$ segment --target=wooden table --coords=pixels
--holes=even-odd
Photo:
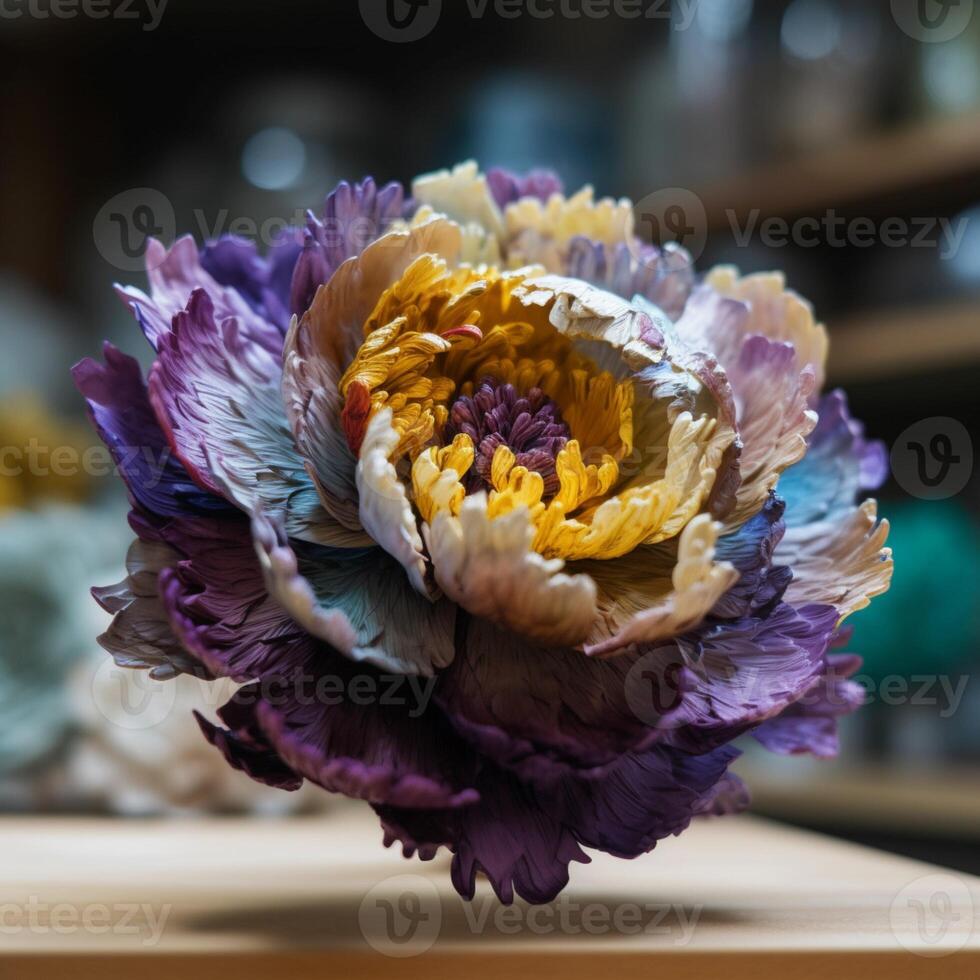
[[[939,977],[980,979],[980,879],[747,817],[703,821],[633,863],[597,855],[589,866],[573,865],[571,885],[558,901],[535,911],[520,903],[505,911],[483,882],[474,903],[462,903],[449,886],[447,859],[423,864],[381,847],[379,830],[366,809],[292,821],[244,820],[111,821],[86,819],[8,818],[0,820],[0,979],[14,980],[165,980],[402,977],[448,978],[515,977],[537,980],[616,977],[818,980]]]

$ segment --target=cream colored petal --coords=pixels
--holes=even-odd
[[[569,244],[574,237],[581,236],[612,246],[632,239],[634,220],[632,205],[628,199],[605,198],[594,201],[592,187],[586,186],[570,197],[555,193],[545,203],[534,197],[524,197],[508,205],[504,213],[507,243],[507,258],[511,267],[538,262],[551,272],[562,272]]]
[[[651,346],[649,340],[660,335],[650,316],[622,298],[577,279],[554,275],[530,278],[513,293],[526,306],[548,308],[550,322],[559,333],[586,344],[596,342],[616,350],[624,364],[634,371],[663,360],[663,350]]]
[[[799,373],[794,365],[792,348],[784,342],[772,342],[760,336],[752,336],[745,341],[740,358],[728,373],[736,396],[738,433],[742,446],[739,463],[741,479],[736,495],[735,507],[726,517],[726,531],[735,529],[760,510],[772,489],[776,488],[781,473],[804,456],[807,448],[806,438],[816,425],[817,413],[808,407],[815,383],[813,371],[809,366]]]
[[[785,286],[785,278],[782,273],[757,273],[740,278],[737,268],[731,266],[718,266],[706,275],[706,282],[723,295],[745,302],[751,311],[744,335],[760,334],[771,340],[788,341],[795,346],[797,370],[801,371],[809,365],[813,368],[815,376],[815,391],[821,390],[824,382],[828,343],[827,333],[823,325],[815,321],[811,305]],[[716,352],[725,365],[721,350]]]
[[[501,244],[496,235],[477,222],[468,222],[461,225],[462,235],[462,245],[460,255],[460,261],[476,267],[487,265],[496,267],[502,265]],[[420,224],[440,215],[429,205],[423,204],[412,217],[411,225]]]
[[[586,575],[562,574],[563,561],[544,558],[531,549],[534,528],[527,508],[521,507],[493,519],[488,515],[486,494],[482,492],[464,498],[458,517],[446,511],[437,513],[431,525],[423,526],[436,580],[447,596],[474,615],[488,619],[546,645],[579,645],[588,635],[597,616],[595,583]]]
[[[431,594],[426,581],[426,560],[413,509],[395,467],[390,460],[400,441],[399,432],[393,427],[391,411],[383,408],[371,418],[366,431],[356,469],[356,483],[359,496],[359,515],[362,526],[378,544],[402,564],[416,590],[425,595]]]
[[[457,263],[462,237],[458,226],[440,217],[406,230],[392,231],[372,243],[358,256],[345,261],[326,284],[319,289],[309,310],[300,321],[295,319],[287,335],[283,355],[283,395],[292,433],[328,512],[349,529],[360,530],[355,479],[356,460],[348,446],[340,421],[342,402],[337,385],[364,339],[363,326],[381,296],[421,254],[437,254],[452,264]]]
[[[504,229],[503,218],[484,176],[475,161],[471,160],[457,165],[451,170],[447,169],[416,177],[412,185],[412,194],[416,201],[446,215],[464,226],[474,224],[486,230],[498,240],[502,238]]]
[[[793,578],[786,592],[787,600],[796,603],[828,603],[836,606],[842,618],[867,606],[871,598],[886,591],[890,583],[893,567],[891,548],[884,547],[889,528],[888,520],[877,521],[877,503],[868,499],[842,518],[808,524],[802,527],[789,527],[775,551],[775,562],[792,567]]]
[[[588,563],[588,570],[599,586],[599,603],[602,616],[599,627],[590,637],[585,649],[589,655],[606,656],[620,652],[633,644],[659,642],[697,626],[721,597],[739,579],[738,571],[728,562],[715,562],[715,545],[722,526],[703,513],[691,520],[679,536],[673,569],[658,567],[654,549],[641,549],[616,562]],[[669,555],[671,549],[659,549]]]

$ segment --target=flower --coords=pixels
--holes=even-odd
[[[113,567],[112,553],[123,545],[126,537],[118,516],[82,507],[49,505],[34,511],[12,509],[0,514],[0,548],[5,559],[0,564],[0,704],[5,723],[0,734],[0,810],[33,805],[51,788],[43,784],[49,763],[59,756],[74,722],[68,687],[71,672],[91,654],[98,613],[86,598],[85,582]]]
[[[697,279],[685,252],[637,242],[628,201],[594,200],[590,188],[566,198],[553,175],[483,174],[471,163],[416,179],[408,196],[398,184],[340,184],[302,233],[284,234],[264,257],[248,242],[227,238],[199,249],[190,238],[147,248],[150,293],[120,288],[157,355],[146,383],[135,361],[107,346],[104,364],[84,360],[74,371],[96,427],[118,459],[133,502],[129,577],[95,595],[116,617],[101,642],[119,662],[163,679],[185,672],[244,684],[203,733],[234,767],[267,784],[293,790],[305,780],[372,804],[388,842],[426,859],[448,846],[455,887],[469,898],[482,871],[502,900],[550,901],[567,882],[570,861],[588,862],[583,846],[630,858],[686,827],[695,814],[729,812],[745,805],[746,792],[730,770],[736,737],[751,734],[777,752],[833,751],[836,718],[860,701],[836,646],[841,619],[887,588],[892,564],[873,502],[855,500],[885,475],[882,447],[866,441],[838,392],[820,396],[828,339],[809,308],[777,275],[746,275],[724,267]]]
[[[249,813],[274,816],[320,811],[329,798],[310,783],[291,795],[241,777],[202,738],[193,713],[198,712],[216,722],[215,707],[232,696],[239,686],[226,678],[212,683],[184,674],[165,684],[155,684],[145,673],[121,669],[105,658],[86,657],[76,668],[67,687],[75,730],[60,775],[60,790],[66,807],[129,816],[178,815],[202,813]]]

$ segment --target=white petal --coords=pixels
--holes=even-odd
[[[616,630],[586,646],[586,653],[603,656],[618,652],[632,644],[658,642],[697,626],[720,598],[738,579],[738,571],[728,562],[714,562],[715,546],[721,526],[703,513],[689,523],[679,537],[677,559],[669,578],[644,578],[641,571],[632,581],[606,590],[601,573],[596,575],[600,590],[600,603],[606,592],[611,605],[605,621]],[[632,616],[622,616],[622,610],[644,602],[651,604]],[[628,588],[628,595],[622,595],[622,585]]]
[[[425,580],[426,566],[422,540],[416,522],[415,515],[404,486],[390,458],[400,440],[399,434],[392,424],[392,412],[386,408],[379,411],[371,418],[366,431],[356,469],[356,482],[359,498],[359,515],[362,526],[375,541],[404,566],[414,587],[423,595],[430,592]]]
[[[535,532],[526,506],[491,519],[488,515],[486,494],[481,492],[465,498],[458,517],[441,511],[424,530],[436,580],[448,597],[473,614],[493,621],[546,645],[573,645],[583,642],[597,616],[595,583],[586,575],[562,574],[563,561],[545,558],[530,549]]]

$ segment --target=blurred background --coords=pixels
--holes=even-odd
[[[971,0],[685,0],[430,1],[413,10],[397,0],[401,29],[384,18],[384,0],[137,0],[125,10],[5,0],[0,15],[0,448],[0,797],[0,810],[110,809],[125,814],[317,806],[245,787],[196,733],[189,706],[207,711],[224,698],[189,687],[151,725],[135,707],[151,696],[94,650],[101,615],[87,595],[88,582],[116,580],[127,541],[122,483],[69,464],[95,445],[67,370],[107,338],[146,361],[143,338],[110,288],[115,280],[146,287],[139,257],[148,232],[172,241],[177,229],[203,240],[229,231],[266,242],[343,178],[402,179],[467,158],[518,169],[553,165],[570,191],[589,180],[598,194],[633,198],[642,235],[688,246],[703,270],[722,260],[749,272],[778,267],[814,305],[831,332],[830,382],[847,386],[853,413],[892,448],[893,475],[879,496],[897,559],[893,589],[852,619],[870,705],[844,722],[842,756],[832,763],[749,755],[741,768],[755,790],[755,811],[980,873],[980,615],[978,611],[978,488],[970,449],[980,376],[980,20]],[[929,444],[938,433],[952,437],[960,458],[933,487],[919,478],[909,443]],[[11,465],[33,451],[44,476],[10,475]],[[51,447],[73,448],[59,464]]]

